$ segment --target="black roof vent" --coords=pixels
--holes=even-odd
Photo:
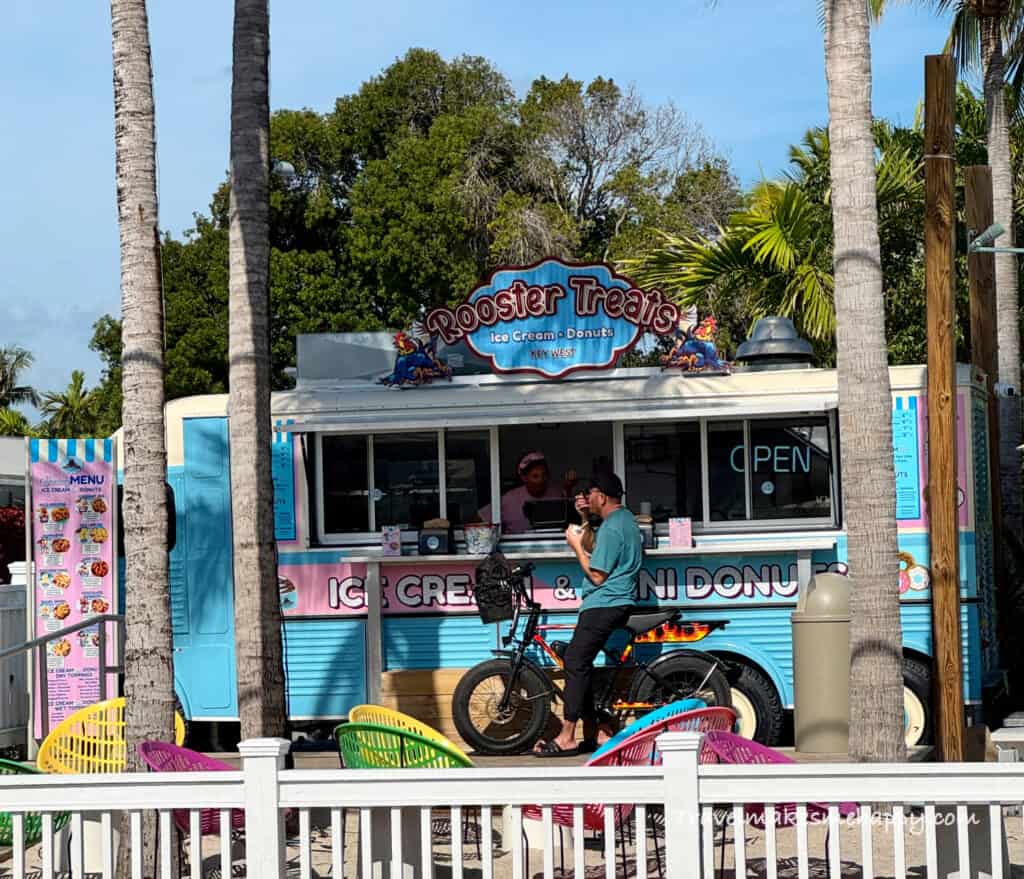
[[[809,342],[799,336],[791,320],[783,317],[772,316],[757,320],[749,339],[738,346],[735,360],[742,363],[747,371],[757,371],[810,368],[814,350]]]

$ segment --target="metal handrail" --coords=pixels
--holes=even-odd
[[[28,653],[33,650],[37,651],[34,667],[36,674],[41,705],[40,712],[43,739],[49,734],[49,704],[48,681],[46,658],[46,645],[50,642],[87,628],[98,626],[98,645],[99,699],[104,702],[107,698],[107,677],[111,674],[120,674],[125,671],[122,663],[107,665],[107,640],[106,623],[112,622],[118,625],[117,634],[117,656],[123,659],[126,633],[125,628],[125,616],[121,614],[100,614],[60,630],[36,638],[17,646],[0,650],[0,661],[22,653]]]
[[[44,645],[50,641],[68,635],[85,628],[91,627],[101,622],[114,621],[124,623],[125,615],[115,614],[101,614],[89,618],[73,625],[13,647],[0,650],[0,660],[25,652],[37,646]]]

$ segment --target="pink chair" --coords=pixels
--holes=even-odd
[[[735,765],[758,764],[791,764],[796,762],[781,752],[727,731],[711,731],[704,738],[704,752],[708,752],[712,759],[705,760],[702,752],[702,762],[716,762]],[[794,826],[797,822],[797,803],[776,803],[775,808],[775,827]],[[745,819],[755,826],[763,827],[765,823],[765,804],[745,804]],[[828,817],[828,804],[806,803],[808,820],[822,820]],[[840,816],[844,818],[856,815],[859,810],[857,804],[847,802],[838,804]]]
[[[701,762],[716,762],[734,765],[765,764],[791,764],[796,762],[781,752],[726,731],[714,731],[707,734],[704,739],[704,752],[708,752],[715,759]],[[797,825],[797,803],[775,803],[775,828]],[[744,815],[746,822],[763,829],[766,825],[765,804],[745,804]],[[806,803],[807,819],[813,821],[828,820],[828,804]],[[839,815],[844,818],[856,815],[859,810],[857,804],[846,802],[838,804]],[[724,825],[722,829],[719,872],[724,874],[725,830]],[[827,861],[831,828],[826,832],[825,847]]]
[[[140,757],[153,772],[189,772],[236,771],[235,767],[221,761],[188,749],[164,742],[145,742],[136,747]],[[202,835],[219,835],[221,831],[219,809],[202,809],[200,813],[200,831]],[[173,819],[179,831],[186,834],[190,832],[189,811],[183,809],[173,810]],[[245,815],[243,810],[233,809],[231,816],[231,830],[243,830],[245,825]]]
[[[611,749],[598,753],[587,762],[585,766],[642,766],[661,765],[662,757],[656,746],[657,737],[668,731],[692,731],[730,730],[735,722],[735,713],[729,708],[714,707],[689,711],[642,727],[639,731]],[[605,803],[583,805],[583,825],[585,830],[603,832]],[[553,824],[568,828],[573,828],[573,806],[564,804],[552,806]],[[618,830],[633,811],[635,803],[614,805],[614,826]],[[542,810],[540,806],[529,805],[523,807],[523,818],[542,821]],[[700,763],[716,762],[715,755],[705,747],[700,754]],[[653,827],[656,809],[648,809],[648,818]],[[655,837],[655,850],[660,871],[660,851]],[[625,840],[623,836],[623,868],[625,869]]]

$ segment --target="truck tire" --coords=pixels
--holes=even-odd
[[[931,706],[931,672],[929,666],[915,658],[905,656],[903,660],[905,741],[908,747],[929,743],[932,737],[933,713]]]
[[[737,734],[767,746],[776,746],[781,739],[784,717],[784,709],[776,688],[762,672],[746,664],[738,664],[739,672],[731,681],[732,706],[737,715]]]
[[[514,696],[508,714],[502,716],[497,709],[497,704],[504,694],[510,674],[510,661],[497,658],[475,665],[461,678],[454,692],[452,709],[454,723],[462,739],[479,753],[493,755],[506,755],[519,753],[533,747],[546,727],[551,714],[551,686],[537,669],[529,665],[521,667]]]

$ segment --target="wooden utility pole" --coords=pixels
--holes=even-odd
[[[998,342],[996,320],[995,256],[991,253],[968,253],[968,268],[970,303],[970,334],[972,365],[985,373],[988,396],[988,480],[993,548],[993,565],[999,609],[1009,608],[1008,599],[999,587],[1003,583],[1002,506],[1001,498],[999,401],[995,393],[995,385],[998,375]],[[991,168],[987,166],[970,166],[964,169],[966,226],[972,235],[977,236],[994,223]]]
[[[952,55],[934,55],[925,58],[925,239],[928,367],[928,500],[934,660],[935,664],[936,746],[941,761],[963,760],[963,703],[958,549],[958,489],[956,465],[955,286],[954,253],[955,227],[954,178],[955,70]]]

